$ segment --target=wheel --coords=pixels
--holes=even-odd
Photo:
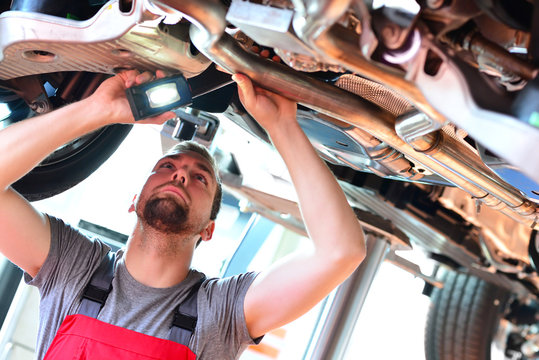
[[[425,354],[427,360],[491,360],[491,345],[510,294],[505,290],[473,276],[440,268],[440,280],[445,284],[442,289],[434,288],[431,297],[432,303],[428,314],[425,333]]]
[[[74,186],[86,178],[111,156],[125,138],[131,129],[132,125],[113,125],[98,130],[75,140],[61,147],[50,155],[30,172],[14,184],[13,188],[30,201],[42,200],[60,193]],[[9,116],[0,120],[0,129],[12,123],[23,120],[31,113],[25,103],[11,92],[0,89],[0,103],[6,104],[10,111]],[[38,134],[28,134],[28,136],[41,136]],[[3,154],[4,157],[10,154]]]
[[[57,150],[29,173],[14,184],[13,188],[30,201],[41,200],[56,195],[76,185],[90,175],[111,156],[125,138],[131,129],[132,125],[112,125],[80,138]]]

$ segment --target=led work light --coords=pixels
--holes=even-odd
[[[187,81],[182,75],[174,75],[128,88],[125,92],[135,120],[139,120],[158,115],[170,110],[191,104],[192,100],[191,90]]]

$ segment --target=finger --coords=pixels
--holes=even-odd
[[[256,93],[258,94],[265,95],[273,92],[271,92],[271,91],[261,87],[254,85],[253,87]]]
[[[150,72],[146,71],[138,75],[135,80],[137,84],[141,84],[152,80],[156,77]]]
[[[250,107],[254,105],[254,102],[256,97],[255,90],[252,83],[248,77],[242,74],[233,74],[232,78],[238,85],[240,93],[240,98],[246,107]]]
[[[267,97],[272,99],[274,98],[279,99],[277,98],[282,98],[282,96],[270,90],[256,86],[255,87],[255,91],[257,95],[259,95]]]
[[[156,117],[155,118],[158,124],[162,124],[169,120],[174,118],[178,116],[174,113],[175,112],[169,111],[167,112],[162,114]]]
[[[148,124],[162,124],[168,120],[175,118],[177,116],[174,112],[170,111],[161,114],[153,117],[147,118],[139,122],[139,123]]]
[[[156,78],[160,79],[166,77],[170,75],[169,73],[163,70],[157,70],[156,73]]]
[[[125,70],[127,71],[123,71],[116,76],[120,77],[123,81],[125,87],[128,88],[135,84],[136,80],[135,80],[139,73],[137,70]]]
[[[255,86],[255,90],[258,94],[274,99],[279,100],[281,99],[286,100],[288,99],[284,96],[278,93],[261,87]]]

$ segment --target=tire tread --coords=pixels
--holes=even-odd
[[[427,316],[425,331],[425,355],[427,360],[490,360],[490,345],[494,329],[499,319],[500,307],[508,297],[508,292],[496,286],[471,275],[440,268],[438,277],[444,284],[444,289],[434,289],[431,298],[432,303]]]

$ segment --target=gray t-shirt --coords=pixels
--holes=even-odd
[[[98,239],[89,239],[74,228],[65,224],[62,220],[49,216],[51,227],[51,244],[48,257],[34,279],[25,273],[25,282],[38,288],[41,296],[37,351],[37,359],[43,358],[64,318],[68,315],[75,314],[80,306],[81,294],[104,256],[109,250],[108,246]],[[245,295],[256,274],[248,273],[223,279],[209,279],[204,282],[199,290],[197,302],[198,310],[198,320],[195,332],[189,344],[190,349],[197,354],[197,359],[237,359],[246,346],[256,343],[249,336],[245,321],[243,304]],[[112,291],[97,318],[102,321],[142,333],[164,339],[168,337],[174,309],[187,295],[190,289],[204,274],[192,269],[186,279],[179,284],[169,288],[152,288],[139,283],[130,275],[125,266],[122,249],[117,252],[117,260]]]

